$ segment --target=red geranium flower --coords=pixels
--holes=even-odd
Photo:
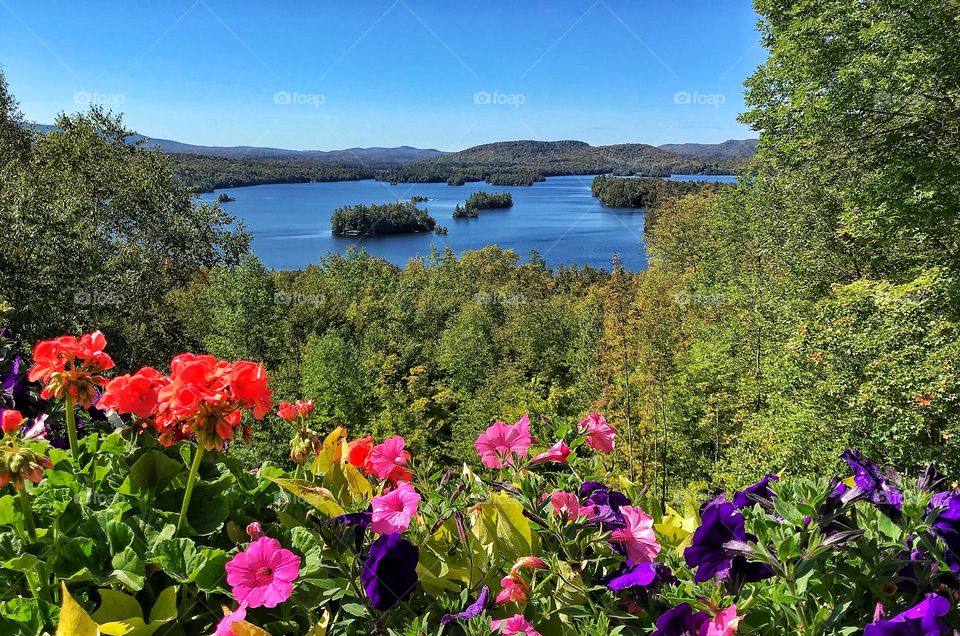
[[[131,413],[142,419],[148,418],[155,414],[158,406],[158,390],[166,384],[167,378],[151,367],[144,367],[136,373],[118,376],[109,381],[101,398],[98,402],[97,407],[104,411],[112,410],[122,414]]]
[[[72,336],[63,336],[37,343],[33,351],[34,365],[27,376],[29,381],[41,381],[44,386],[40,396],[44,399],[62,400],[69,394],[77,404],[84,408],[89,408],[96,396],[95,387],[105,385],[107,380],[97,374],[114,367],[114,362],[104,350],[107,344],[102,332],[95,331],[78,339]]]

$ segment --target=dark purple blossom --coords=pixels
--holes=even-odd
[[[710,617],[708,613],[704,611],[694,612],[692,607],[686,603],[681,603],[661,615],[656,622],[656,629],[650,636],[703,636],[708,628]]]
[[[948,629],[942,618],[950,612],[950,600],[932,592],[926,596],[923,601],[912,608],[890,619],[875,621],[865,627],[864,636],[941,636],[947,633]]]
[[[938,490],[944,486],[948,480],[933,464],[928,464],[923,473],[918,477],[916,485],[917,490],[929,492],[933,492]]]
[[[745,518],[736,509],[721,496],[704,506],[701,515],[701,524],[694,533],[691,544],[684,552],[685,563],[692,569],[696,567],[695,582],[702,583],[716,576],[737,585],[747,582],[763,580],[773,575],[772,570],[765,564],[750,561],[747,557],[753,552],[747,542],[757,540],[745,531]]]
[[[765,500],[773,500],[774,494],[770,487],[770,481],[779,481],[778,475],[767,474],[757,483],[741,491],[736,492],[733,497],[732,502],[735,508],[740,509],[751,506],[758,501],[752,497],[756,497]]]
[[[655,590],[663,585],[677,581],[669,567],[661,563],[651,562],[652,563],[627,564],[606,583],[607,587],[613,591],[621,591],[629,588],[640,587]]]
[[[610,530],[621,529],[625,527],[625,523],[620,511],[621,506],[628,506],[632,503],[629,498],[621,492],[613,490],[599,482],[589,481],[582,484],[580,491],[582,505],[594,506],[594,514],[590,521],[600,524],[604,530]]]
[[[935,515],[932,525],[933,533],[940,537],[946,545],[945,560],[949,568],[955,573],[960,573],[960,494],[953,492],[941,492],[932,496],[927,512],[928,516]]]
[[[26,415],[30,405],[30,392],[27,380],[27,368],[18,354],[12,360],[9,368],[0,375],[0,389],[2,389],[2,403],[8,407],[19,410]]]
[[[863,456],[858,449],[852,450],[848,449],[840,456],[854,472],[854,487],[847,490],[841,494],[841,500],[844,504],[860,500],[866,500],[877,506],[882,512],[895,519],[899,517],[903,499],[902,493],[874,462]]]
[[[369,555],[364,563],[360,578],[365,593],[374,609],[387,610],[394,606],[397,602],[406,600],[418,583],[416,569],[419,557],[419,550],[417,546],[402,538],[399,533],[384,534],[371,544]]]
[[[466,621],[475,618],[484,611],[489,597],[489,588],[484,586],[475,602],[467,606],[462,612],[455,614],[447,614],[442,617],[441,621],[441,625],[445,625],[452,622]]]
[[[359,512],[342,514],[338,516],[332,517],[330,521],[354,530],[355,542],[355,548],[358,553],[362,548],[365,532],[372,520],[372,508],[368,508],[367,510]]]

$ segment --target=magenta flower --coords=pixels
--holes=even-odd
[[[402,482],[393,490],[385,495],[374,497],[372,501],[372,517],[370,527],[371,531],[380,534],[402,533],[407,530],[413,517],[417,516],[418,508],[421,497],[409,483]]]
[[[586,436],[585,443],[594,450],[600,452],[613,452],[615,445],[615,439],[616,430],[601,414],[593,412],[587,417],[580,421],[579,429],[582,434],[586,430]]]
[[[530,589],[521,577],[506,576],[501,579],[501,590],[498,594],[495,600],[496,605],[503,604],[512,602],[517,604],[521,604],[525,603]]]
[[[379,479],[388,479],[395,483],[402,481],[411,481],[412,475],[406,467],[411,455],[405,449],[405,439],[400,436],[395,436],[386,440],[381,444],[373,447],[370,453],[370,461],[373,474]]]
[[[508,465],[513,465],[514,455],[525,457],[532,442],[529,427],[529,417],[525,414],[519,421],[512,425],[497,421],[478,437],[475,443],[475,447],[480,456],[484,465],[490,468],[501,468]]]
[[[624,544],[627,552],[627,557],[633,564],[646,563],[653,561],[660,551],[661,547],[654,534],[652,517],[639,507],[625,506],[620,508],[620,512],[624,518],[625,528],[615,530],[610,537],[611,542]]]
[[[232,629],[235,623],[240,622],[245,620],[246,616],[247,602],[241,602],[237,609],[232,612],[226,613],[217,626],[215,636],[238,636]],[[228,612],[225,607],[223,612]]]
[[[570,447],[561,439],[549,449],[533,457],[530,462],[530,466],[548,462],[563,463],[567,463],[567,458],[571,452]]]
[[[251,522],[246,528],[246,532],[250,539],[254,541],[264,536],[264,531],[263,533],[262,526],[257,522]]]
[[[710,621],[707,626],[706,636],[732,636],[735,634],[740,621],[744,617],[737,615],[737,606],[733,604],[717,613]]]
[[[500,630],[504,636],[509,636],[515,634],[522,634],[526,636],[541,636],[525,618],[520,614],[516,614],[510,618],[499,620],[493,620],[491,623],[491,630],[496,631]]]
[[[231,586],[234,598],[252,608],[263,606],[272,608],[287,600],[292,592],[293,582],[299,574],[300,558],[289,550],[283,549],[278,540],[268,537],[261,537],[250,544],[247,550],[239,553],[226,563],[227,583]]]

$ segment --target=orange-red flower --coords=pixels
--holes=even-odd
[[[102,332],[95,331],[82,336],[78,339],[72,336],[63,336],[37,343],[33,351],[34,365],[27,376],[29,381],[41,381],[44,386],[40,396],[46,399],[62,400],[69,395],[83,408],[89,408],[96,396],[95,387],[105,385],[107,380],[97,374],[114,367],[114,362],[104,350],[107,344]]]
[[[350,464],[357,468],[363,470],[365,474],[373,474],[372,462],[370,457],[373,446],[373,439],[371,435],[366,437],[357,439],[348,444],[348,452],[347,459]]]
[[[305,417],[311,414],[314,410],[314,400],[302,401],[297,399],[296,403],[283,402],[279,405],[277,413],[280,418],[289,421],[294,421],[301,417]]]
[[[143,367],[137,373],[118,376],[111,379],[96,406],[102,410],[112,410],[122,414],[131,413],[142,419],[148,418],[155,414],[158,406],[158,391],[167,381],[165,377],[156,370],[150,367]]]
[[[15,432],[20,429],[21,425],[25,422],[25,419],[19,411],[15,410],[2,410],[2,415],[0,419],[2,419],[2,429],[5,434]]]

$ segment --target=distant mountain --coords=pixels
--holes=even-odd
[[[672,174],[718,173],[730,172],[734,167],[734,162],[726,157],[709,159],[681,154],[646,144],[620,144],[605,146],[592,146],[584,142],[571,140],[553,141],[518,140],[479,145],[460,151],[423,159],[385,171],[379,178],[394,181],[433,182],[446,180],[451,183],[462,183],[466,181],[484,181],[499,185],[516,185],[529,184],[549,176],[577,174],[605,174],[653,176],[666,176]]]
[[[154,147],[171,154],[200,155],[233,159],[313,159],[323,162],[342,164],[373,164],[380,165],[405,163],[444,154],[437,149],[422,149],[409,146],[389,147],[352,148],[332,151],[310,150],[303,151],[266,147],[244,146],[232,146],[228,147],[195,145],[172,140],[135,135],[130,138],[131,142],[142,141],[146,147]],[[44,133],[54,130],[55,126],[35,123],[34,129]]]
[[[659,148],[673,153],[707,159],[753,158],[759,139],[746,139],[744,140],[729,140],[716,144],[688,143],[659,145]]]

